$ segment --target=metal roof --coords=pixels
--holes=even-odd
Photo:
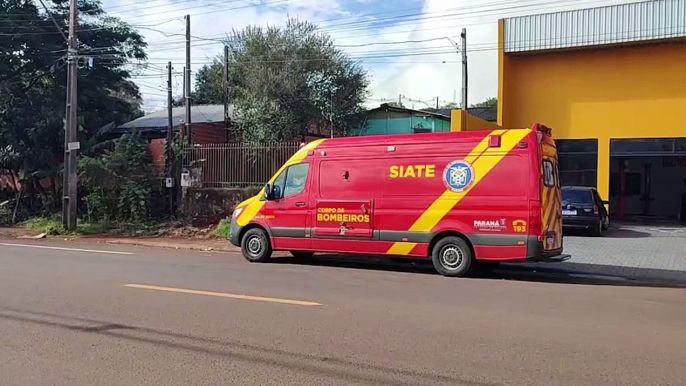
[[[141,129],[161,129],[166,130],[168,126],[168,110],[162,110],[144,116],[119,126],[118,129],[130,129],[134,128]],[[191,106],[191,119],[193,123],[224,122],[224,105],[198,105],[196,106]],[[176,107],[172,109],[172,122],[175,127],[185,122],[185,107]],[[233,116],[233,107],[229,105],[229,115]]]
[[[509,53],[579,47],[607,44],[637,42],[661,39],[686,37],[686,0],[657,0],[586,9],[508,18],[504,19],[504,51]]]
[[[402,113],[407,113],[413,115],[428,115],[433,116],[440,119],[446,120],[450,120],[450,116],[449,112],[447,115],[436,111],[418,110],[402,107],[395,106],[384,103],[378,107],[367,111],[367,114],[374,112],[381,111],[386,111]]]

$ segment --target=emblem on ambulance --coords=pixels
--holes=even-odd
[[[475,175],[473,166],[468,162],[464,160],[455,160],[447,165],[444,171],[444,183],[448,189],[454,192],[462,192],[470,187],[474,180],[474,175]]]

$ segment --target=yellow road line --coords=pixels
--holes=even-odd
[[[306,306],[317,306],[321,305],[320,303],[305,301],[286,299],[275,298],[254,296],[207,291],[195,290],[170,287],[166,287],[135,284],[127,284],[123,287],[131,288],[152,290],[168,292],[189,294],[219,297],[246,300],[258,301],[275,303]]]

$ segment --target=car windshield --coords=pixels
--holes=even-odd
[[[593,203],[593,198],[590,190],[565,189],[562,189],[562,195],[563,205],[574,203],[586,204],[587,203]]]

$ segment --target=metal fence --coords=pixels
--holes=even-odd
[[[182,150],[182,161],[184,167],[194,168],[200,172],[198,176],[202,187],[217,188],[228,188],[258,186],[267,182],[273,175],[299,148],[300,143],[282,143],[260,144],[234,143],[223,143],[221,144],[197,144]]]

